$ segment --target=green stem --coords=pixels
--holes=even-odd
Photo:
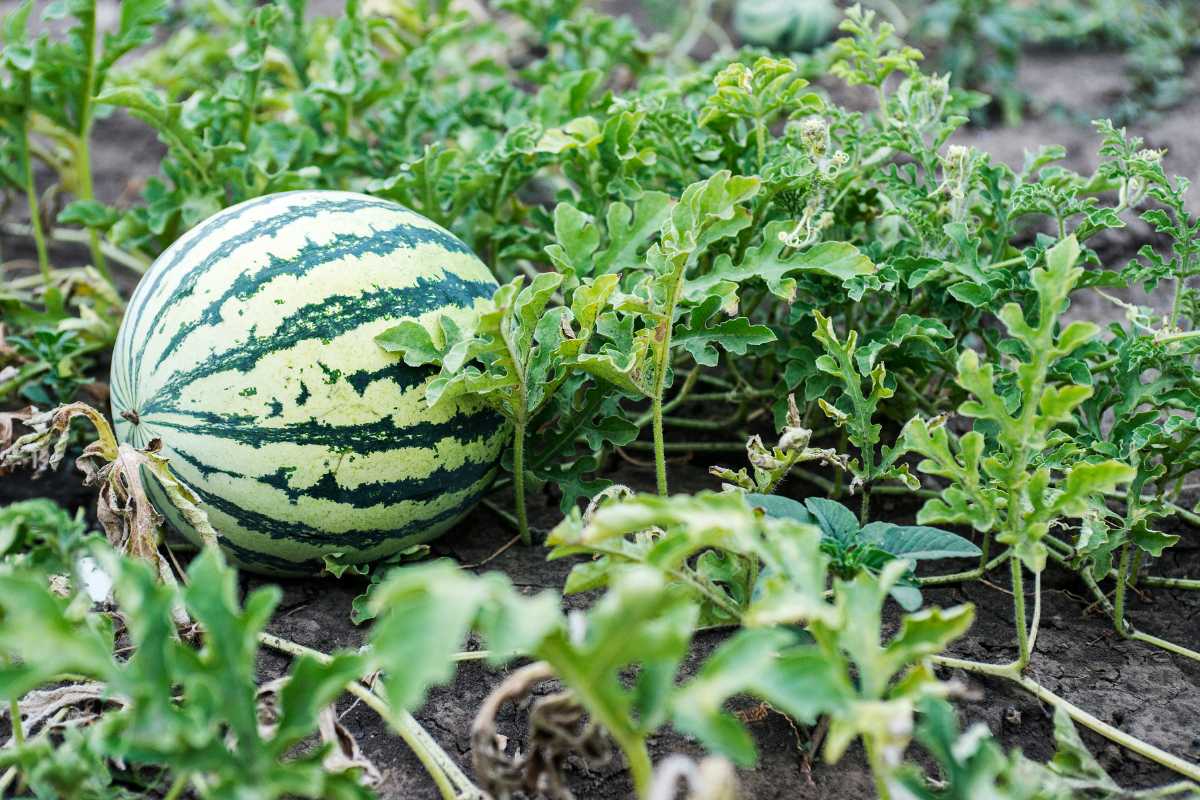
[[[1172,653],[1200,662],[1200,652],[1188,648],[1132,628],[1128,634],[1129,639],[1152,645]]]
[[[1168,320],[1168,328],[1174,328],[1177,322],[1180,303],[1182,298],[1186,280],[1184,275],[1179,275],[1175,278],[1172,302]]]
[[[514,500],[518,523],[518,530],[522,543],[526,546],[532,545],[532,539],[528,524],[525,493],[524,467],[525,433],[526,421],[522,419],[514,424],[513,461],[513,472]]]
[[[705,373],[701,373],[698,379],[701,382],[727,391],[737,388],[733,383],[717,376]]]
[[[248,137],[254,121],[261,72],[261,68],[255,70],[248,76],[243,103],[242,116],[240,122],[239,138],[249,149]]]
[[[35,243],[39,268],[43,279],[43,283],[47,290],[51,287],[52,282],[45,233],[43,228],[34,178],[32,162],[29,156],[28,114],[22,122],[22,158],[26,181],[25,190],[30,218],[30,227]]]
[[[669,401],[661,407],[664,414],[673,410],[687,400],[700,376],[700,368],[697,364],[688,374],[683,385],[678,393]],[[653,419],[653,411],[644,414],[636,420],[637,427],[641,428]]]
[[[1139,548],[1134,552],[1133,563],[1129,578],[1129,584],[1136,587],[1140,577],[1142,567],[1144,563],[1145,552]]]
[[[346,685],[346,691],[353,695],[378,714],[405,741],[434,781],[443,800],[486,800],[487,796],[477,787],[470,780],[411,714],[405,710],[396,711],[372,690],[355,680]],[[307,655],[322,663],[328,663],[332,659],[326,654],[267,633],[259,633],[259,640],[264,646],[297,657]]]
[[[994,558],[971,569],[962,572],[918,578],[918,583],[922,586],[933,586],[964,582],[978,579],[1011,557],[1011,551],[1006,550]]]
[[[79,128],[74,145],[75,166],[78,182],[78,195],[81,200],[90,201],[95,200],[90,153],[90,138],[94,117],[94,99],[96,92],[97,66],[95,18],[93,13],[86,32],[85,55],[87,66],[82,96],[80,97]],[[89,244],[93,264],[103,277],[111,283],[110,275],[98,231],[90,228],[88,232]]]
[[[1200,781],[1200,766],[1185,760],[1141,740],[1102,721],[1070,702],[1042,686],[1032,679],[1024,676],[1013,678],[1017,683],[1046,703],[1064,711],[1077,723],[1082,725],[1123,747],[1147,759],[1174,771],[1193,781]]]
[[[139,253],[130,252],[108,242],[102,241],[101,248],[109,260],[116,262],[140,274],[147,270],[152,260]],[[47,238],[53,241],[72,244],[88,244],[89,238],[87,231],[56,227],[49,229]],[[0,230],[7,234],[17,236],[30,236],[37,241],[42,229],[13,222],[1,222]],[[45,246],[45,238],[43,238],[43,246]]]
[[[163,800],[177,800],[182,794],[187,784],[188,777],[187,773],[182,773],[177,775],[166,794],[164,795]]]
[[[19,698],[14,697],[9,700],[9,713],[12,726],[12,733],[15,744],[19,748],[24,745],[25,739],[22,716],[19,705]]]
[[[682,442],[666,442],[661,445],[663,452],[736,452],[741,453],[745,451],[745,444],[740,442],[715,442],[686,441]],[[650,450],[657,450],[658,446],[654,442],[635,441],[623,446],[626,449],[643,451]]]
[[[766,127],[761,116],[756,118],[755,125],[755,132],[758,170],[761,172],[765,163],[766,139]]]
[[[515,531],[520,532],[520,523],[516,516],[506,510],[496,503],[485,497],[480,502],[498,516]],[[494,484],[489,491],[494,491],[504,487],[499,487]],[[510,485],[511,481],[505,483],[504,486]]]
[[[873,744],[871,737],[864,736],[863,744],[876,789],[877,800],[888,800],[892,797],[891,788],[891,777],[893,770],[879,752],[879,748]]]
[[[671,417],[663,415],[662,421],[665,426],[697,430],[703,430],[724,431],[729,429],[732,425],[736,425],[739,421],[736,416],[726,419],[718,420],[695,419],[676,417]]]
[[[1140,585],[1159,588],[1164,588],[1184,590],[1200,590],[1200,579],[1174,578],[1155,576],[1142,576],[1139,580]]]
[[[1019,255],[1014,257],[990,264],[986,269],[996,269],[1019,264],[1025,261],[1024,255]]]
[[[1028,664],[1031,656],[1030,645],[1030,640],[1023,587],[1022,561],[1014,553],[1010,560],[1014,610],[1014,621],[1016,626],[1018,642],[1018,658],[1015,667],[1018,673],[1022,672]]]
[[[993,536],[993,531],[990,529],[983,532],[983,537],[980,548],[981,552],[979,564],[977,568],[980,576],[987,571],[990,567],[991,562],[989,560],[990,553]],[[1001,558],[998,555],[997,559]]]
[[[897,383],[916,404],[930,416],[935,416],[940,412],[934,403],[927,397],[925,393],[912,384],[908,379],[896,373],[892,373],[896,379]]]
[[[1191,649],[1143,632],[1126,623],[1123,630],[1121,626],[1115,626],[1118,633],[1129,640],[1138,641],[1160,648],[1169,652],[1195,660],[1200,662],[1200,652]],[[1115,621],[1119,618],[1113,604],[1087,570],[1078,573],[1105,612]],[[1050,556],[1059,563],[1066,565],[1066,559],[1051,550]]]
[[[1113,610],[1113,621],[1117,631],[1123,636],[1127,636],[1132,632],[1125,620],[1125,608],[1126,594],[1131,563],[1131,543],[1127,540],[1122,546],[1116,581],[1116,586]]]
[[[656,387],[656,392],[652,399],[652,413],[653,427],[652,431],[654,448],[656,483],[657,493],[661,496],[666,496],[668,492],[665,457],[666,452],[663,429],[663,416],[661,394],[661,387]],[[656,377],[656,384],[662,383]]]

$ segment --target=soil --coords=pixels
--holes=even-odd
[[[1178,755],[1200,761],[1200,664],[1119,637],[1076,577],[1051,566],[1043,578],[1043,623],[1031,674],[1049,688],[1110,723]],[[1034,97],[1033,108],[1021,127],[968,128],[956,138],[1019,168],[1024,150],[1054,142],[1068,147],[1068,165],[1083,170],[1095,166],[1096,136],[1082,121],[1102,111],[1123,89],[1122,64],[1118,54],[1030,53],[1024,61],[1019,84]],[[809,733],[773,711],[751,725],[761,753],[758,769],[740,773],[746,796],[760,799],[872,797],[874,788],[860,749],[854,748],[835,766],[808,759]],[[363,579],[282,581],[283,599],[270,632],[325,652],[360,644],[366,632],[349,621],[351,600],[364,589]],[[1004,682],[963,674],[948,675],[964,684],[970,696],[958,705],[964,724],[981,720],[1010,748],[1017,747],[1041,761],[1053,755],[1052,716],[1034,697]],[[927,603],[945,606],[971,601],[978,611],[975,626],[950,649],[953,655],[998,663],[1014,657],[1011,604],[1004,575],[993,575],[994,580],[925,591]],[[152,172],[162,147],[142,124],[119,116],[98,124],[96,140],[97,194],[105,200],[129,199]],[[446,750],[469,770],[469,727],[477,707],[506,674],[479,663],[465,663],[451,685],[435,689],[416,716]],[[415,758],[370,710],[344,700],[344,722],[385,775],[380,797],[421,800],[438,796]],[[1200,592],[1154,590],[1131,598],[1130,618],[1140,629],[1200,650]],[[1169,113],[1135,126],[1151,146],[1169,148],[1168,170],[1194,179],[1200,172],[1200,97]],[[471,565],[486,559],[513,535],[493,513],[481,508],[435,545],[434,553]],[[504,571],[522,591],[560,590],[570,562],[546,562],[543,549],[515,546],[495,557],[485,568]],[[35,483],[20,475],[0,478],[0,503],[47,495],[70,507],[92,507],[93,501],[69,466]],[[1170,782],[1173,774],[1085,732],[1085,740],[1118,782],[1135,788]],[[630,798],[632,789],[619,762],[591,771],[572,766],[571,786],[580,798]],[[1172,520],[1183,540],[1152,568],[1156,575],[1200,575],[1200,531]],[[672,491],[691,491],[718,486],[700,458],[671,465]],[[1151,234],[1139,223],[1101,242],[1110,264],[1121,264]],[[666,729],[650,743],[655,761],[675,752],[700,755],[700,748],[684,736]],[[653,470],[617,460],[611,478],[639,489],[653,489]],[[532,524],[546,530],[560,519],[556,501],[537,495],[531,499]],[[9,263],[32,256],[27,241],[0,236],[0,250]],[[1103,322],[1117,318],[1118,308],[1099,301],[1078,306],[1074,312]],[[287,658],[265,650],[259,660],[264,681],[287,670]],[[883,518],[909,522],[915,508],[902,502],[877,504]],[[696,637],[692,664],[720,642],[724,634],[712,631]],[[56,247],[57,264],[82,263],[87,255],[82,249]],[[811,487],[796,482],[783,487],[785,493],[802,499]],[[241,580],[246,591],[265,584],[265,579],[247,575]],[[508,734],[521,734],[520,720],[513,717]],[[971,566],[943,562],[939,572]],[[492,498],[507,506],[507,492]]]

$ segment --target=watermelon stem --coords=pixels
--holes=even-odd
[[[533,543],[528,523],[525,493],[524,468],[525,435],[526,423],[522,414],[514,424],[513,457],[513,474],[514,500],[518,524],[518,530],[522,544],[529,547]]]
[[[22,121],[21,156],[26,182],[25,191],[27,198],[32,232],[36,250],[38,265],[45,287],[49,289],[52,282],[46,241],[35,183],[33,165],[30,157],[28,116]]]

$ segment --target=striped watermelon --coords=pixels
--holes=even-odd
[[[426,408],[424,394],[432,368],[410,368],[375,344],[372,337],[408,318],[431,324],[443,313],[461,322],[489,301],[497,285],[489,270],[461,241],[431,221],[392,202],[349,192],[299,191],[261,197],[219,212],[183,236],[156,260],[135,291],[115,344],[111,377],[112,410],[119,439],[142,448],[157,437],[177,474],[197,492],[225,547],[237,562],[252,570],[278,574],[308,574],[320,568],[322,555],[339,553],[350,561],[370,561],[439,535],[467,513],[493,479],[506,433],[500,416],[472,400]],[[174,527],[194,540],[197,536],[154,485],[151,499]]]
[[[759,45],[790,52],[795,51],[808,52],[814,50],[828,39],[841,18],[841,12],[831,0],[738,0],[733,13],[734,28],[740,38],[748,44]]]

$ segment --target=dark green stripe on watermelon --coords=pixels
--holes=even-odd
[[[361,397],[372,383],[383,380],[396,385],[403,390],[414,388],[429,378],[436,371],[430,367],[414,367],[398,362],[375,370],[359,370],[345,374],[344,378]],[[297,404],[302,405],[308,399],[297,397]],[[308,390],[302,385],[302,395]]]
[[[427,517],[413,520],[397,528],[381,530],[353,530],[342,532],[334,532],[318,529],[302,523],[282,520],[242,507],[226,499],[197,487],[191,487],[205,504],[237,520],[246,529],[263,534],[275,540],[292,540],[310,545],[324,547],[343,547],[348,551],[369,549],[388,541],[418,534],[429,528],[452,519],[472,507],[486,491],[486,487],[468,496],[454,506]]]
[[[252,480],[285,494],[293,505],[305,497],[348,505],[360,509],[370,508],[383,503],[396,503],[404,501],[426,502],[445,494],[465,490],[486,476],[496,465],[492,462],[483,463],[468,461],[454,468],[439,467],[425,477],[366,483],[355,487],[347,487],[338,483],[334,472],[327,472],[313,485],[301,488],[293,487],[290,480],[295,468],[281,468],[274,473],[260,477],[247,476],[226,468],[206,464],[187,451],[174,447],[173,455],[193,468],[206,480],[215,475],[222,475],[239,480]]]
[[[222,307],[229,299],[248,300],[279,276],[302,277],[318,267],[343,258],[355,258],[368,255],[385,256],[402,249],[411,249],[430,243],[450,252],[468,252],[458,240],[439,230],[403,224],[381,231],[375,231],[368,235],[342,234],[323,244],[308,241],[295,256],[288,257],[270,256],[267,265],[253,274],[239,274],[228,289],[208,303],[198,318],[181,324],[168,342],[158,360],[158,367],[174,353],[187,337],[199,329],[222,322]],[[179,290],[160,309],[156,316],[157,322],[175,305],[194,291],[194,284]]]
[[[295,222],[331,213],[347,213],[370,208],[397,210],[397,205],[388,201],[351,198],[347,199],[317,201],[293,208],[264,220],[249,230],[223,240],[219,246],[190,268],[181,276],[176,292],[159,307],[150,322],[146,335],[160,325],[164,314],[177,302],[191,293],[200,277],[213,266],[242,248],[260,239],[271,237]],[[198,235],[189,240],[161,269],[154,270],[146,290],[145,299],[149,300],[157,292],[168,275],[174,273],[192,249],[208,239],[211,234],[261,204],[278,196],[268,196],[249,203],[232,213],[220,214]],[[129,307],[138,309],[130,323],[130,331],[138,331],[142,322],[141,313],[147,304],[136,294]],[[144,353],[137,354],[136,367],[140,370]],[[455,245],[464,248],[461,242],[443,233]]]
[[[187,258],[195,247],[208,240],[210,236],[241,217],[243,213],[275,200],[281,196],[292,195],[300,192],[287,192],[274,195],[267,195],[247,202],[237,209],[237,213],[218,214],[202,223],[196,235],[181,243],[162,266],[153,270],[138,284],[128,304],[132,316],[126,319],[123,326],[129,333],[126,344],[126,364],[132,363],[136,348],[135,334],[146,305],[145,300],[157,292],[166,276],[170,272]],[[127,373],[131,382],[134,371],[130,369]]]
[[[141,414],[175,410],[182,391],[197,380],[230,370],[248,373],[264,357],[310,339],[329,340],[378,320],[409,318],[448,306],[471,307],[476,299],[492,297],[495,287],[491,282],[466,280],[446,272],[440,281],[420,277],[413,286],[402,288],[382,287],[357,295],[336,295],[304,306],[284,319],[270,335],[259,337],[252,332],[247,340],[188,369],[176,372],[155,394],[136,410]]]
[[[272,444],[318,445],[336,452],[352,452],[362,454],[385,452],[404,447],[426,447],[430,441],[451,438],[463,443],[493,436],[504,423],[501,415],[489,410],[480,410],[473,413],[457,413],[444,422],[417,422],[400,426],[390,417],[374,421],[340,426],[314,419],[278,426],[260,426],[256,417],[245,415],[224,416],[209,412],[175,412],[196,420],[184,423],[155,418],[148,421],[151,426],[177,430],[203,437],[229,440],[257,448]]]

